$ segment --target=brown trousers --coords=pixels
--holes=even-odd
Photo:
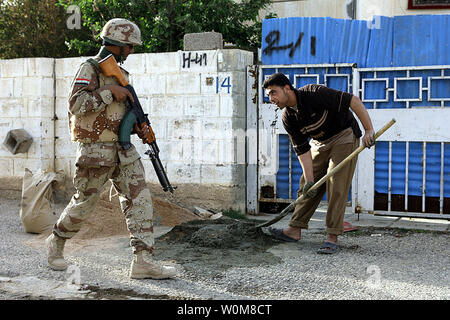
[[[353,159],[332,176],[330,177],[328,181],[319,188],[317,194],[314,198],[308,198],[304,197],[296,206],[289,225],[292,227],[299,227],[303,229],[308,229],[308,223],[321,201],[326,191],[328,206],[326,220],[326,229],[327,233],[337,235],[343,234],[343,223],[348,194],[351,184],[357,161],[357,155]],[[353,143],[342,143],[342,139],[336,139],[328,143],[322,144],[319,148],[312,147],[311,151],[313,163],[314,181],[318,181],[332,169],[359,147],[360,141],[351,132]],[[300,180],[300,188],[298,192],[298,198],[301,194],[305,181],[303,174]]]

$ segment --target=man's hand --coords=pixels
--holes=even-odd
[[[303,188],[303,192],[302,192],[304,197],[308,198],[312,198],[316,196],[317,194],[317,189],[310,190],[311,188],[315,183],[312,181],[307,181],[304,186]]]
[[[370,147],[375,145],[375,134],[374,130],[366,130],[364,135],[362,139],[363,144],[368,148],[370,149]]]
[[[128,98],[130,98],[131,101],[134,102],[134,100],[130,92],[126,88],[119,85],[107,85],[107,89],[109,89],[114,97],[115,100],[119,102],[123,102],[124,101]]]

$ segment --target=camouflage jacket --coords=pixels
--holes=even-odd
[[[104,86],[111,84],[118,84],[117,80],[113,77],[107,77],[93,66],[90,62],[86,61],[80,67],[71,85],[68,111],[70,132],[72,141],[87,143],[110,142],[117,142],[120,122],[126,111],[125,102],[118,102],[113,100],[112,92]],[[121,68],[124,75],[128,81],[129,75],[127,71]],[[94,60],[99,61],[100,57],[96,56]]]

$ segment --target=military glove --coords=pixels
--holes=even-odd
[[[317,194],[317,189],[314,189],[310,190],[311,188],[315,183],[312,181],[307,181],[304,186],[303,188],[303,192],[302,192],[304,197],[308,198],[312,198],[316,196]]]

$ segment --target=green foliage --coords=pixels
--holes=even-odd
[[[183,50],[183,34],[213,31],[221,33],[225,42],[232,43],[242,49],[256,51],[261,45],[261,24],[259,13],[262,9],[267,9],[272,0],[77,0],[73,1],[61,0],[10,0],[0,2],[0,58],[39,57],[52,57],[57,58],[81,55],[87,56],[96,54],[101,44],[100,33],[105,23],[112,18],[126,18],[137,24],[141,29],[143,45],[135,48],[136,52],[161,52]],[[81,15],[81,29],[69,29],[66,24],[71,15],[67,10],[71,4],[79,7]],[[269,14],[265,18],[273,18],[276,14]]]
[[[14,0],[10,1],[0,1],[0,59],[27,57],[52,57],[57,58],[77,55],[76,51],[70,52],[65,42],[70,38],[75,36],[74,31],[67,28],[66,23],[67,15],[64,8],[57,4],[58,0]],[[85,32],[84,39],[88,39]]]
[[[260,10],[268,7],[272,0],[133,0],[83,0],[69,1],[59,0],[59,3],[67,7],[73,3],[81,8],[83,26],[97,36],[92,39],[82,39],[75,37],[70,42],[71,47],[77,50],[80,55],[86,55],[94,48],[98,48],[100,40],[98,37],[104,24],[110,19],[119,17],[131,20],[140,27],[142,35],[143,45],[135,48],[136,52],[161,52],[183,50],[183,34],[190,33],[214,31],[221,33],[225,42],[235,43],[239,48],[257,51],[255,50],[261,45],[261,23],[258,16]],[[267,18],[276,17],[273,13]]]

